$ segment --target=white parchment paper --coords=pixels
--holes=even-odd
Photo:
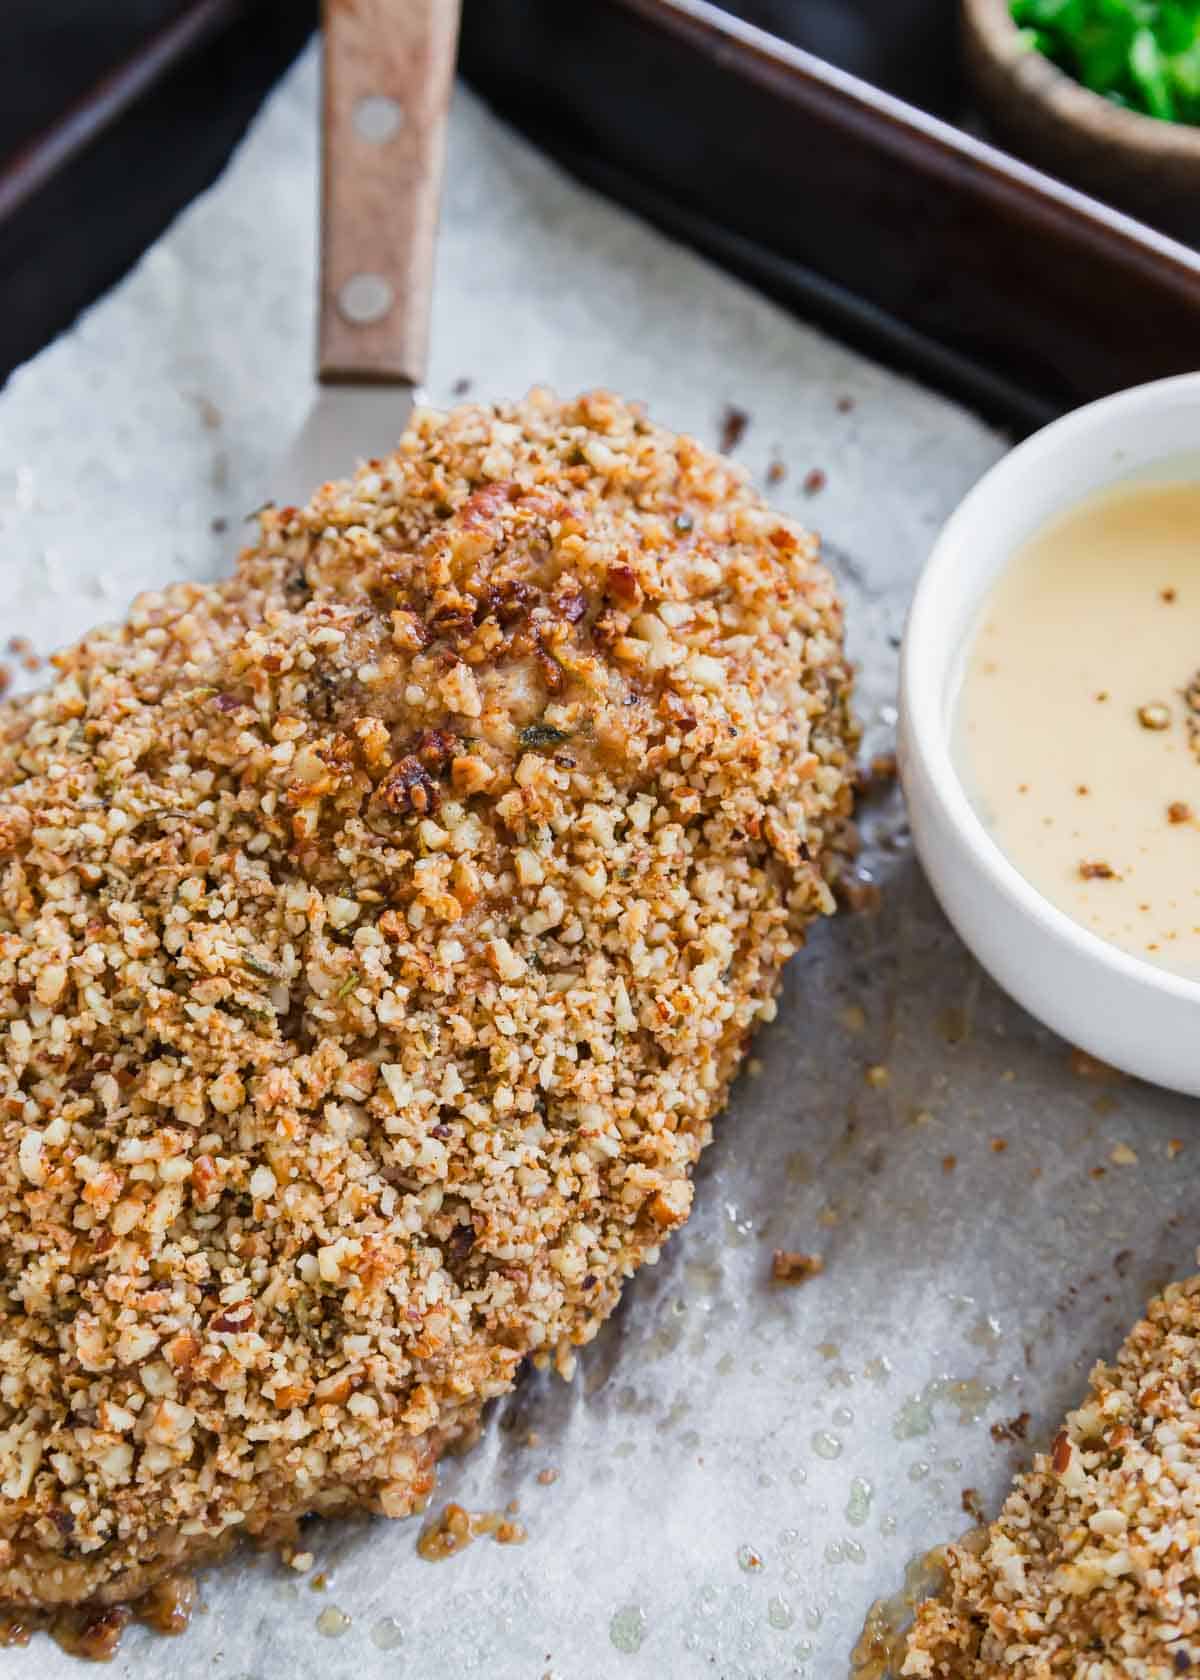
[[[896,1589],[908,1558],[965,1527],[964,1487],[993,1509],[1024,1449],[994,1441],[988,1425],[1028,1409],[1035,1441],[1079,1388],[1090,1360],[1114,1346],[1153,1283],[1190,1268],[1197,1223],[1188,1213],[1200,1148],[1188,1102],[1130,1085],[1097,1085],[1071,1073],[1067,1050],[992,989],[947,929],[920,880],[895,795],[868,814],[865,864],[884,887],[884,910],[822,928],[792,968],[778,1022],[765,1033],[699,1175],[698,1210],[658,1267],[638,1279],[571,1385],[535,1376],[495,1409],[480,1447],[446,1467],[438,1496],[484,1510],[518,1499],[528,1543],[504,1549],[486,1540],[436,1567],[416,1557],[417,1524],[335,1524],[311,1530],[323,1592],[266,1557],[211,1572],[191,1633],[172,1644],[134,1630],[115,1663],[118,1675],[288,1680],[295,1676],[603,1680],[607,1677],[843,1676],[869,1601]],[[738,453],[761,481],[774,460],[787,470],[771,494],[821,528],[847,596],[872,747],[889,744],[896,645],[911,585],[937,525],[1004,443],[965,411],[862,360],[572,183],[461,91],[453,111],[435,305],[430,396],[444,403],[465,378],[476,396],[604,384],[646,400],[656,418],[716,443],[727,404],[750,415]],[[315,239],[317,62],[310,53],[279,87],[221,182],[187,212],[125,282],[13,379],[0,399],[0,642],[25,635],[43,652],[121,610],[136,589],[225,569],[311,396]],[[822,1251],[826,1274],[796,1290],[768,1283],[773,1246]],[[78,1675],[72,1661],[43,1640],[0,1658],[13,1679]],[[1115,1143],[1132,1145],[1136,1166],[1112,1163]]]

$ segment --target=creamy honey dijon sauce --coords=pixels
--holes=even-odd
[[[1200,482],[1127,486],[1092,498],[1047,525],[1016,552],[987,599],[969,649],[955,720],[955,753],[968,794],[998,845],[1035,888],[1084,927],[1134,954],[1191,978],[1200,977]]]

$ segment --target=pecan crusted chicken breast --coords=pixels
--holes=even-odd
[[[736,468],[603,393],[564,403],[537,392],[516,406],[419,413],[395,453],[319,490],[306,508],[267,509],[231,581],[141,596],[119,628],[98,631],[58,658],[51,689],[0,707],[0,1602],[21,1606],[118,1603],[242,1533],[283,1539],[299,1515],[360,1507],[402,1517],[429,1493],[434,1461],[531,1357],[568,1371],[634,1271],[689,1214],[692,1169],[756,1022],[770,1017],[781,966],[832,901],[828,877],[850,807],[853,731],[839,601],[808,534],[767,509]]]
[[[899,1673],[929,1680],[1171,1680],[1200,1671],[1200,1276],[1170,1286],[1151,1303],[1112,1363],[1095,1366],[1083,1404],[1068,1415],[1050,1450],[1018,1477],[996,1521],[966,1541],[944,1548],[947,1579],[943,1593],[919,1605]]]

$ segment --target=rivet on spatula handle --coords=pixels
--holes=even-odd
[[[322,258],[318,367],[322,381],[420,382],[424,378],[446,114],[452,84],[460,0],[325,0],[325,33]]]

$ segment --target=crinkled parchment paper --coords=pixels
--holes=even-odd
[[[1189,1269],[1196,1228],[1183,1214],[1200,1147],[1183,1099],[1078,1077],[1066,1049],[995,992],[947,929],[914,865],[895,792],[868,811],[866,864],[884,888],[884,909],[822,927],[792,966],[777,1023],[764,1032],[701,1171],[696,1213],[582,1360],[573,1385],[534,1375],[494,1410],[479,1448],[445,1467],[438,1496],[482,1511],[517,1499],[528,1542],[503,1548],[486,1539],[437,1566],[416,1556],[417,1522],[329,1525],[311,1531],[323,1592],[267,1557],[209,1573],[191,1633],[172,1643],[134,1629],[115,1664],[116,1674],[268,1680],[298,1676],[604,1680],[610,1676],[842,1676],[869,1601],[896,1588],[908,1558],[965,1527],[964,1487],[993,1509],[1022,1448],[993,1440],[989,1425],[1028,1410],[1035,1441],[1136,1314],[1152,1283]],[[727,404],[750,415],[738,452],[761,482],[772,459],[787,467],[775,499],[820,527],[847,596],[871,748],[889,745],[896,644],[913,579],[939,522],[1004,444],[969,414],[842,349],[566,179],[462,92],[454,108],[434,317],[431,396],[444,403],[464,377],[483,396],[603,384],[646,400],[657,418],[716,443]],[[0,400],[0,639],[25,634],[44,652],[166,578],[219,573],[242,539],[242,517],[271,494],[270,466],[308,405],[313,331],[317,63],[309,54],[275,94],[230,169],[111,295],[14,379]],[[43,1639],[0,1657],[11,1676],[78,1676],[72,1661]],[[772,1247],[821,1251],[825,1274],[797,1288],[771,1287]],[[1112,1161],[1118,1142],[1134,1149],[1136,1165]],[[814,467],[828,476],[816,494],[803,487]]]

